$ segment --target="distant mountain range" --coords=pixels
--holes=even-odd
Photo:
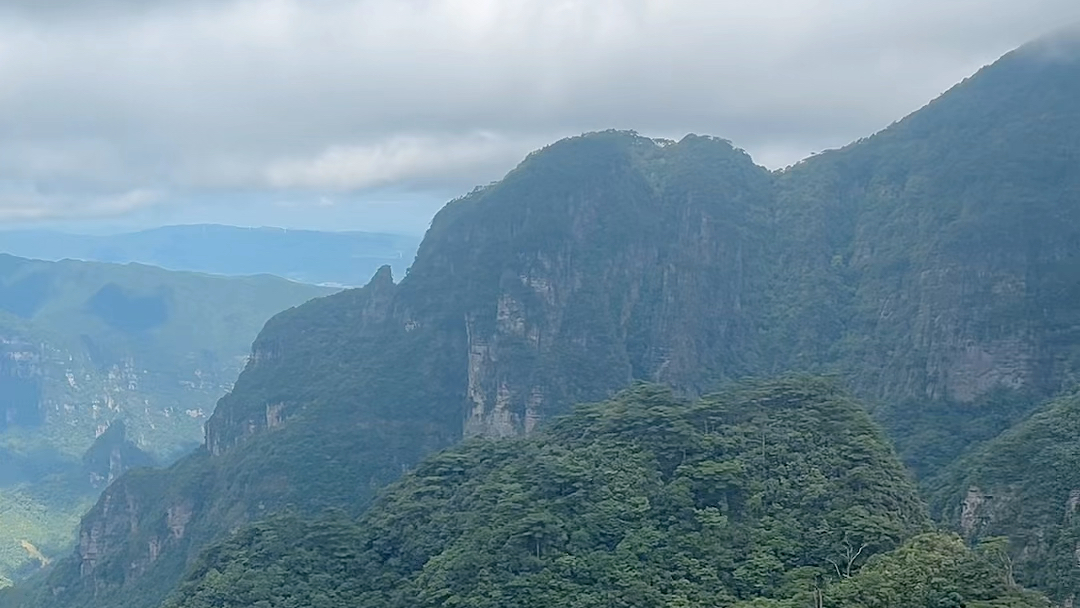
[[[107,483],[132,466],[169,462],[198,444],[204,423],[216,399],[229,390],[246,361],[251,341],[271,314],[333,292],[334,288],[310,285],[271,276],[229,277],[166,270],[142,264],[111,264],[68,260],[55,263],[0,254],[0,586],[45,562],[69,546],[78,518]]]
[[[306,283],[354,286],[365,284],[381,265],[390,265],[398,276],[402,276],[411,263],[419,243],[419,237],[367,232],[332,232],[270,228],[251,228],[217,225],[176,225],[135,232],[110,235],[89,235],[37,230],[0,231],[0,252],[23,257],[47,260],[71,259],[118,263],[137,262],[174,270],[185,270],[224,275],[271,274]]]

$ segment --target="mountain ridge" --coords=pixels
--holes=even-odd
[[[418,244],[418,238],[406,235],[357,231],[320,231],[265,227],[251,228],[214,224],[182,224],[107,235],[76,234],[45,230],[0,230],[0,250],[26,257],[54,261],[66,259],[120,263],[137,262],[179,271],[191,271],[230,276],[270,274],[306,283],[352,286],[362,285],[382,264],[392,265],[399,274],[403,274]]]

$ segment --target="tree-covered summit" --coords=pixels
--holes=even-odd
[[[930,525],[913,487],[879,431],[855,402],[829,382],[805,376],[751,383],[696,401],[678,399],[666,388],[640,384],[603,403],[584,406],[528,439],[471,441],[430,458],[392,487],[356,522],[340,515],[310,523],[287,517],[252,526],[203,554],[167,608],[333,606],[397,607],[445,606],[496,607],[722,606],[743,603],[776,606],[861,606],[867,597],[891,606],[961,606],[1012,596],[1019,605],[1029,605],[986,559],[946,536],[916,536]]]

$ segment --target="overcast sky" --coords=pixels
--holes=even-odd
[[[689,132],[723,136],[749,151],[760,164],[776,168],[883,128],[1014,47],[1069,23],[1080,22],[1080,3],[1075,0],[121,0],[4,0],[0,5],[0,227],[45,222],[72,229],[205,221],[321,228],[421,231],[443,201],[503,175],[529,151],[564,136],[609,128],[634,129],[648,136],[677,138]]]

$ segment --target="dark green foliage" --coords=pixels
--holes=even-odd
[[[355,522],[341,513],[311,522],[287,515],[248,527],[205,552],[165,608],[405,606],[532,607],[541,606],[610,607],[753,605],[808,606],[816,597],[829,607],[1044,606],[1037,596],[1023,596],[992,558],[967,550],[957,538],[922,535],[896,550],[901,541],[926,527],[926,519],[910,485],[876,429],[861,410],[831,384],[807,377],[744,385],[697,402],[679,401],[666,389],[641,384],[609,402],[583,407],[530,439],[471,442],[434,456],[386,492],[368,513]]]
[[[70,551],[79,519],[107,482],[129,468],[151,464],[148,454],[167,462],[192,450],[202,437],[202,426],[216,399],[231,386],[248,353],[251,341],[268,317],[280,310],[334,290],[267,276],[233,278],[174,272],[148,266],[104,264],[74,261],[46,262],[0,255],[0,576],[6,580],[22,576]],[[23,542],[35,547],[46,559],[23,547]],[[125,424],[105,429],[118,418]]]
[[[1080,394],[1071,394],[1052,403],[1021,424],[981,447],[931,482],[931,507],[946,524],[961,530],[972,539],[1002,536],[1009,537],[1017,580],[1041,590],[1060,602],[1080,595],[1080,563],[1075,556],[1080,543]]]
[[[1000,547],[989,545],[970,550],[959,537],[940,534],[925,534],[912,539],[896,551],[871,558],[855,577],[844,580],[828,590],[824,597],[823,606],[841,608],[990,608],[1049,607],[1045,598],[1017,587],[1007,566],[1003,561]]]
[[[208,427],[209,445],[165,470],[138,470],[113,483],[85,518],[83,529],[100,541],[92,572],[78,560],[64,560],[37,582],[37,605],[155,607],[174,587],[188,565],[203,547],[241,526],[287,508],[308,516],[336,506],[356,515],[365,508],[377,491],[428,454],[451,444],[460,435],[460,419],[454,412],[439,408],[438,391],[452,392],[456,367],[442,364],[445,350],[430,348],[441,338],[438,331],[414,331],[411,341],[401,340],[402,329],[361,322],[362,314],[378,312],[395,288],[386,269],[365,288],[338,293],[284,312],[269,322],[253,348],[253,358],[231,394],[224,396]],[[410,364],[430,360],[418,382]],[[364,363],[356,368],[342,364],[347,361]],[[246,430],[258,424],[261,432],[253,434]]]
[[[998,387],[968,403],[910,399],[878,408],[875,414],[906,463],[922,479],[926,479],[943,470],[969,447],[994,438],[1002,432],[1025,419],[1045,402],[1035,391],[1010,389]]]
[[[741,599],[787,596],[800,580],[834,580],[836,564],[854,574],[871,555],[897,547],[902,540],[928,525],[913,488],[879,433],[859,407],[829,383],[804,377],[743,386],[697,402],[680,401],[666,389],[642,384],[609,402],[583,407],[531,438],[511,441],[473,441],[429,459],[386,493],[355,527],[329,522],[305,526],[289,520],[253,527],[205,554],[169,606],[291,606],[611,606],[718,605]],[[344,531],[326,535],[327,525]]]
[[[1032,46],[1010,54],[923,109],[874,136],[771,175],[723,139],[689,136],[676,143],[611,131],[566,139],[530,156],[501,181],[451,202],[434,219],[410,273],[396,286],[384,270],[368,286],[282,313],[259,335],[249,366],[207,424],[207,449],[167,473],[134,475],[114,487],[83,523],[84,534],[102,530],[100,549],[64,560],[42,589],[52,605],[151,605],[169,590],[202,547],[236,528],[291,506],[303,517],[327,506],[361,512],[377,488],[463,435],[517,435],[583,401],[602,401],[637,379],[670,384],[679,395],[696,396],[734,378],[797,370],[838,374],[868,400],[906,459],[927,479],[969,448],[1017,422],[1080,375],[1078,283],[1080,252],[1080,147],[1080,56]],[[586,413],[553,425],[544,438],[515,443],[513,454],[484,443],[450,453],[471,463],[465,475],[412,477],[402,485],[426,492],[415,520],[403,520],[413,503],[374,511],[364,523],[401,542],[378,549],[395,578],[363,575],[371,603],[529,602],[563,584],[588,599],[584,580],[633,604],[681,600],[782,602],[808,592],[821,576],[846,576],[911,534],[901,498],[878,483],[900,473],[880,452],[876,430],[840,435],[840,455],[799,433],[843,412],[824,407],[820,421],[804,421],[798,408],[776,416],[740,407],[751,417],[717,420],[736,460],[718,456],[715,430],[681,416]],[[583,453],[588,491],[613,492],[595,471],[608,469],[647,509],[616,501],[631,527],[577,534],[569,521],[596,503],[547,492],[540,471]],[[1031,535],[1054,548],[1042,571],[1017,569],[1019,583],[1065,586],[1073,553],[1038,526]],[[680,501],[688,495],[692,509],[715,508],[717,542],[700,548],[686,540]],[[512,516],[494,515],[472,486],[440,485],[462,476],[479,488],[496,481],[523,498]],[[983,601],[989,592],[931,584],[918,602]],[[616,441],[585,422],[626,425],[633,442]],[[679,555],[711,566],[686,565],[688,589],[669,575]],[[168,515],[191,507],[183,532],[173,534]],[[473,505],[485,519],[474,519],[441,500]],[[585,435],[572,441],[557,430],[568,424]],[[568,570],[559,558],[592,560]],[[848,463],[841,473],[815,460]]]
[[[837,368],[850,374],[862,394],[878,402],[875,409],[907,460],[925,475],[937,472],[972,441],[988,439],[1031,411],[1034,406],[1076,381],[1078,360],[1080,244],[1080,105],[1071,102],[1080,95],[1080,54],[1073,43],[1048,53],[1058,42],[1041,41],[1012,52],[920,110],[872,137],[802,162],[779,176],[777,194],[776,286],[768,331],[776,338],[769,350],[783,354],[776,368]]]

